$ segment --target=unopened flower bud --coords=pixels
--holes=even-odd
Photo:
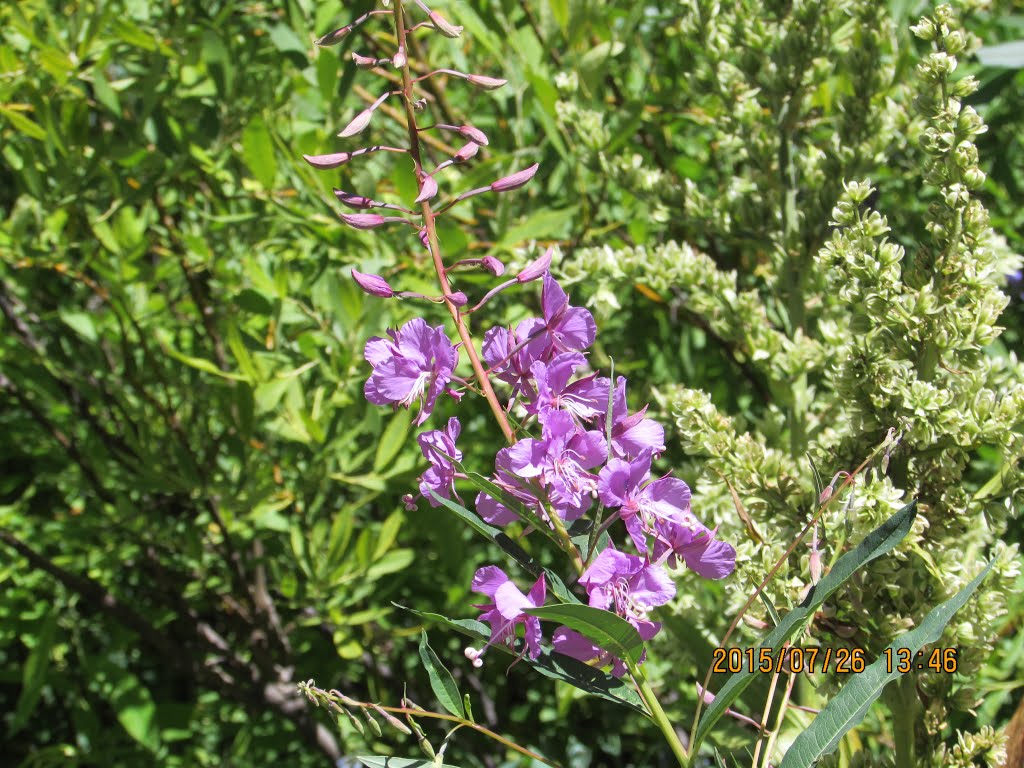
[[[378,60],[374,58],[366,56],[353,52],[351,55],[353,61],[357,67],[363,68],[367,68],[375,66],[378,64]]]
[[[316,46],[329,46],[334,45],[341,41],[344,37],[352,31],[354,25],[347,25],[328,33],[315,41]]]
[[[544,254],[532,262],[516,276],[516,280],[521,283],[528,282],[542,277],[549,269],[552,261],[553,249],[549,247]]]
[[[309,164],[317,169],[326,170],[335,168],[349,161],[352,157],[352,153],[344,152],[331,154],[314,156],[308,155],[303,155],[303,159]]]
[[[424,175],[421,180],[420,192],[414,203],[421,203],[431,200],[438,193],[438,185],[435,179],[429,175]]]
[[[467,139],[482,146],[487,146],[489,141],[486,135],[480,130],[470,125],[463,125],[458,128],[458,132]]]
[[[522,187],[531,180],[539,168],[539,164],[535,164],[523,170],[509,176],[500,179],[490,184],[490,190],[497,192],[504,192],[513,190]]]
[[[507,80],[479,75],[471,74],[466,78],[470,84],[485,90],[493,90],[501,87],[507,83]]]
[[[489,255],[482,258],[481,263],[482,267],[495,276],[500,276],[504,274],[505,270],[504,264],[498,259]]]
[[[391,298],[394,294],[393,290],[386,280],[377,275],[361,273],[352,268],[351,273],[356,283],[367,293],[371,295],[383,298]]]
[[[447,38],[458,38],[463,30],[463,26],[457,26],[452,24],[439,13],[435,11],[431,11],[428,16],[435,29]]]
[[[458,150],[452,158],[455,163],[461,163],[470,159],[476,155],[479,150],[480,144],[470,141]]]
[[[809,568],[811,579],[813,584],[817,584],[821,578],[823,570],[822,559],[820,550],[812,550],[809,557]]]
[[[338,215],[345,223],[354,228],[366,230],[375,228],[384,224],[388,220],[384,216],[377,214],[346,214],[342,213]]]
[[[359,210],[362,209],[367,209],[374,206],[374,201],[369,198],[346,192],[335,188],[333,191],[337,199],[343,204],[350,208]]]
[[[392,60],[392,65],[396,68],[401,68],[405,66],[408,60],[404,48],[399,48]]]
[[[459,291],[448,295],[444,297],[455,306],[460,308],[464,306],[468,303],[468,298],[463,292]]]
[[[367,127],[375,110],[371,107],[364,110],[357,114],[343,130],[337,134],[338,137],[345,138],[359,133]]]
[[[425,227],[419,230],[418,235],[420,242],[428,251],[430,247],[429,242],[429,236]]]

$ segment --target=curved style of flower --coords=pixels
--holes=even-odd
[[[414,424],[421,425],[431,413],[438,397],[451,377],[458,360],[458,351],[449,340],[442,327],[431,328],[421,318],[414,318],[397,331],[387,330],[391,340],[374,337],[367,342],[364,357],[373,367],[373,372],[367,381],[364,390],[367,400],[373,404],[402,406],[408,408],[418,400],[422,407]]]
[[[534,659],[540,654],[541,628],[539,619],[524,613],[526,609],[543,606],[546,594],[545,576],[541,574],[527,595],[523,594],[502,569],[495,566],[486,566],[477,570],[472,581],[472,590],[491,598],[492,603],[474,606],[485,612],[478,619],[491,625],[491,638],[483,649],[465,648],[465,655],[477,669],[483,665],[481,658],[487,647],[499,642],[514,649],[517,634],[516,627],[520,624],[524,625],[524,652]]]

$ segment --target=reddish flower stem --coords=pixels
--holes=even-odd
[[[463,315],[451,300],[446,299],[447,306],[481,389],[508,443],[516,442],[514,433],[493,388],[489,377],[481,362]],[[417,178],[421,177],[424,172],[421,160],[419,134],[414,107],[414,83],[408,61],[401,68],[404,100],[410,145],[409,150],[414,162]],[[420,204],[431,257],[444,296],[450,296],[452,292],[441,254],[435,223],[435,214],[428,200]],[[403,0],[395,0],[394,13],[398,43],[401,50],[408,50],[406,43],[407,31]]]

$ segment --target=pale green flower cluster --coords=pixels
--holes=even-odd
[[[933,48],[922,57],[912,86],[894,83],[894,31],[882,4],[864,1],[798,2],[781,21],[769,21],[750,4],[689,1],[678,23],[678,34],[704,40],[705,52],[690,75],[702,111],[715,116],[716,173],[698,181],[666,179],[653,187],[638,174],[621,174],[629,185],[678,211],[720,251],[727,249],[755,268],[725,271],[698,247],[675,241],[652,247],[579,248],[562,262],[562,278],[577,283],[598,316],[621,312],[617,297],[638,283],[657,294],[680,323],[696,326],[734,362],[737,375],[768,396],[752,423],[717,409],[708,394],[680,385],[663,388],[658,402],[674,421],[676,437],[701,473],[691,479],[700,513],[738,547],[738,575],[727,587],[727,616],[734,614],[819,505],[808,455],[828,482],[837,471],[852,471],[880,445],[886,446],[850,490],[839,493],[821,520],[826,565],[911,499],[918,499],[921,515],[896,553],[871,563],[803,641],[862,646],[870,659],[968,582],[991,556],[998,564],[974,598],[950,623],[940,645],[960,648],[960,671],[968,680],[986,659],[1020,564],[1017,549],[998,542],[1013,509],[1024,497],[1021,473],[1024,369],[1012,356],[989,354],[1008,300],[999,288],[1021,261],[993,231],[976,191],[985,179],[973,139],[986,129],[979,115],[962,101],[978,86],[971,78],[956,78],[957,59],[978,43],[960,29],[952,6],[942,5],[912,29]],[[963,735],[952,749],[940,744],[949,708],[971,709],[978,694],[949,675],[921,673],[918,749],[937,766],[970,766],[999,753],[1001,738],[990,729]],[[892,161],[918,170],[926,213],[889,211],[866,177],[883,175]],[[798,603],[810,578],[805,547],[798,549],[766,592],[780,609]],[[968,474],[984,471],[992,478],[976,491],[967,486]],[[704,618],[707,636],[723,632],[713,616]],[[732,489],[750,520],[737,516]],[[834,692],[842,680],[831,680],[821,693]],[[896,217],[907,232],[890,230]]]

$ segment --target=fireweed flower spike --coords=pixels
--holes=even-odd
[[[391,340],[374,337],[367,342],[364,355],[374,369],[363,390],[366,397],[372,404],[409,407],[415,402],[421,402],[421,411],[415,423],[421,425],[430,414],[438,397],[451,377],[458,360],[458,352],[444,332],[443,327],[431,328],[421,318],[414,318],[397,331],[388,331]]]
[[[527,609],[543,606],[546,594],[545,579],[543,573],[525,596],[501,569],[495,566],[479,568],[472,580],[472,590],[491,598],[491,603],[474,606],[485,612],[478,619],[491,625],[491,637],[484,649],[465,648],[465,656],[478,668],[482,666],[481,658],[487,647],[496,643],[501,643],[514,648],[516,637],[516,626],[524,624],[525,650],[533,660],[540,654],[541,628],[539,619],[523,613]]]

